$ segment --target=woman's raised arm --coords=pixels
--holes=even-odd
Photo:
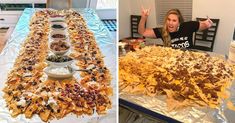
[[[143,35],[145,37],[156,38],[155,34],[152,28],[146,28],[145,25],[146,22],[150,12],[150,9],[144,9],[142,6],[141,15],[141,19],[138,26],[138,30],[139,34]]]

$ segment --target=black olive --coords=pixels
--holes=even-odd
[[[104,69],[100,68],[99,71],[100,73],[104,73]]]
[[[31,71],[33,70],[32,66],[27,67],[28,70]]]
[[[17,105],[18,110],[19,108],[23,108],[22,107],[21,105]]]
[[[58,88],[58,91],[61,92],[62,90],[62,88]]]
[[[58,96],[58,100],[63,101],[64,101],[64,99],[59,97]]]
[[[87,72],[88,74],[92,74],[92,70],[88,70]]]
[[[20,101],[20,98],[13,96],[13,99],[17,101]]]
[[[22,90],[24,87],[20,84],[17,88],[18,90]]]
[[[26,67],[24,66],[21,68],[24,70],[26,70]]]
[[[47,87],[42,87],[41,91],[42,89],[42,91],[47,89],[45,88]]]
[[[38,83],[34,81],[32,83],[33,87],[34,86]]]
[[[46,106],[48,110],[52,110],[51,106],[50,105],[46,105]]]
[[[48,88],[46,88],[46,92],[49,92],[51,90]]]
[[[38,98],[41,100],[43,100],[43,97]]]
[[[102,62],[99,60],[98,59],[97,64],[100,64]]]
[[[97,54],[97,51],[93,51],[92,54]]]
[[[32,100],[33,99],[28,99],[30,100],[26,100],[26,104],[28,105],[31,104]]]
[[[104,74],[103,73],[100,77],[104,78]]]
[[[13,93],[10,91],[8,91],[7,94],[10,95]]]
[[[91,80],[96,81],[96,78],[94,77],[91,78],[93,79]]]

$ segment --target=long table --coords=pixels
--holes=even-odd
[[[59,120],[55,119],[49,122],[54,123],[62,123],[66,122],[73,123],[77,122],[84,123],[88,122],[97,121],[101,123],[108,122],[112,122],[112,123],[116,122],[116,112],[117,114],[116,107],[116,69],[116,41],[111,36],[108,30],[100,20],[95,11],[92,9],[84,8],[86,9],[74,9],[82,15],[86,22],[89,29],[93,32],[98,45],[103,55],[105,56],[104,59],[105,64],[110,71],[112,76],[111,87],[112,85],[114,94],[111,98],[112,102],[112,109],[108,110],[107,114],[102,116],[95,114],[91,116],[85,116],[77,117],[74,115],[69,115]],[[0,89],[2,90],[4,87],[7,79],[7,75],[10,71],[14,64],[14,62],[18,55],[21,47],[29,32],[29,26],[30,20],[33,15],[37,10],[32,8],[26,8],[23,12],[14,30],[5,47],[1,53],[0,56]],[[15,118],[12,118],[6,105],[5,101],[3,98],[3,93],[4,92],[0,91],[0,122],[7,122],[5,123],[17,122],[24,123],[22,122],[34,123],[38,123],[42,122],[39,117],[40,116],[35,115],[30,119],[25,118],[24,115],[20,115]]]
[[[214,109],[207,107],[186,107],[183,109],[175,111],[168,111],[167,108],[166,100],[166,96],[159,96],[153,97],[141,94],[132,94],[120,91],[119,92],[119,106],[121,106],[130,109],[135,112],[137,113],[141,113],[156,119],[157,121],[173,123],[187,122],[188,123],[234,123],[235,121],[235,111],[229,109],[226,104],[229,99],[235,106],[235,80],[233,80],[231,86],[228,91],[230,92],[230,98],[227,100],[223,100],[222,104],[218,107],[219,108]],[[219,58],[227,60],[225,56],[217,53],[211,52],[207,53],[211,56],[219,57]],[[201,52],[203,51],[198,51]]]

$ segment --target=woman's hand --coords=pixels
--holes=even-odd
[[[141,14],[141,18],[138,26],[138,30],[139,34],[140,34],[145,37],[156,38],[155,34],[152,28],[147,28],[145,27],[147,19],[148,15],[149,17],[150,12],[150,8],[148,9],[143,8],[143,6],[141,6],[141,11],[142,9]]]
[[[150,7],[149,9],[145,9],[142,5],[141,7],[141,16],[145,18],[147,18],[149,16],[150,12]]]
[[[207,17],[207,20],[203,21],[199,21],[200,24],[199,29],[200,31],[203,30],[210,28],[213,24],[213,22],[211,21],[209,17]]]
[[[207,24],[207,28],[210,28],[213,24],[213,23],[207,15],[207,19],[205,23]]]

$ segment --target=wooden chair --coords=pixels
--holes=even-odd
[[[138,33],[138,25],[140,21],[141,17],[140,15],[132,15],[131,14],[130,19],[131,25],[130,23],[131,29],[131,37],[127,37],[119,40],[119,42],[124,42],[129,44],[130,42],[130,40],[135,39],[143,39],[144,37]],[[145,25],[146,27],[146,22]]]
[[[72,0],[47,0],[46,8],[47,6],[47,8],[60,9],[68,9],[72,7]]]
[[[201,31],[196,32],[194,38],[194,44],[193,49],[197,49],[200,50],[213,52],[213,48],[216,35],[219,23],[219,19],[210,19],[213,21],[213,25],[208,29]],[[206,18],[196,18],[197,21],[206,20]]]
[[[234,27],[233,39],[235,42],[235,29]]]
[[[138,33],[138,25],[140,21],[141,17],[140,15],[131,15],[130,20],[131,18],[131,38],[143,38],[143,36]]]

